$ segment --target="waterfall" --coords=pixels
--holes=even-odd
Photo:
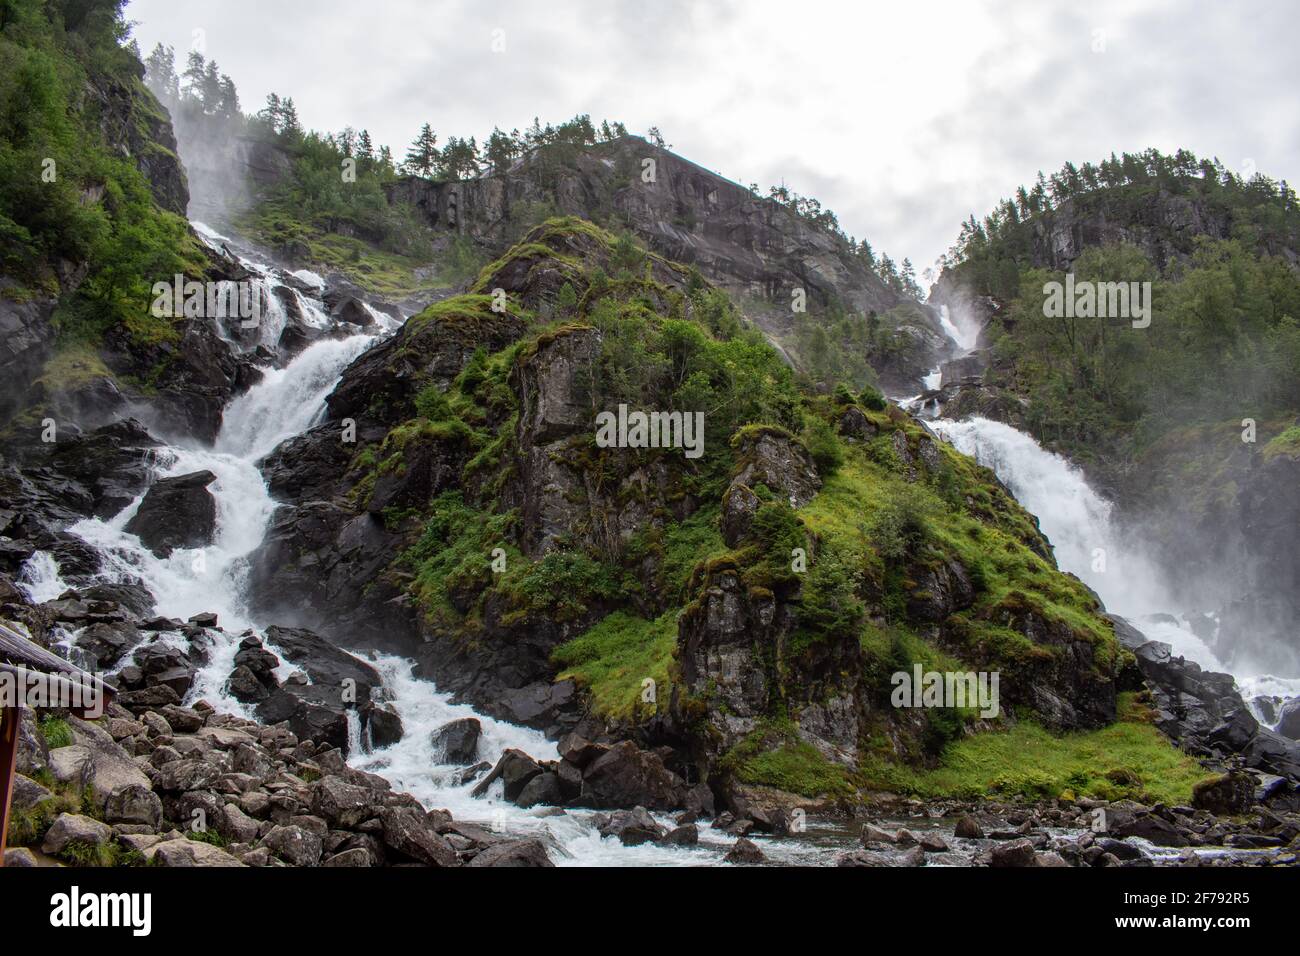
[[[56,599],[68,589],[62,580],[59,565],[53,556],[47,552],[38,550],[32,553],[21,568],[18,584],[24,591],[30,601],[37,604]]]
[[[940,305],[939,310],[939,319],[942,330],[958,347],[959,355],[968,352],[976,346],[979,331],[978,327],[961,329],[951,316],[948,305]]]
[[[1091,488],[1083,472],[1062,456],[1046,451],[1030,436],[1004,423],[976,417],[961,421],[937,420],[928,424],[961,451],[993,470],[1026,509],[1038,517],[1041,529],[1052,544],[1059,567],[1078,576],[1101,597],[1108,610],[1134,620],[1148,637],[1171,644],[1174,655],[1182,655],[1209,670],[1232,673],[1245,699],[1261,693],[1293,696],[1300,692],[1300,680],[1244,669],[1230,670],[1186,623],[1191,615],[1181,613],[1164,569],[1145,552],[1140,543],[1126,536],[1112,519],[1112,504]]]
[[[68,529],[99,551],[104,581],[142,583],[152,592],[161,616],[184,619],[201,612],[216,612],[225,635],[217,633],[186,700],[202,699],[225,711],[251,718],[251,709],[224,692],[243,630],[260,631],[272,621],[257,622],[247,609],[249,558],[263,540],[276,507],[258,464],[284,440],[301,434],[319,420],[327,398],[347,365],[401,323],[371,308],[380,334],[320,339],[282,368],[265,368],[262,380],[227,404],[214,446],[180,445],[159,448],[153,460],[157,478],[208,470],[217,476],[208,488],[216,502],[214,541],[205,548],[179,549],[160,559],[123,529],[145,498],[143,493],[111,519],[86,518]],[[448,808],[458,820],[473,821],[513,834],[533,834],[544,840],[558,865],[716,865],[736,839],[720,830],[702,828],[698,847],[623,846],[617,839],[602,839],[591,823],[592,811],[517,807],[504,800],[500,781],[481,799],[470,796],[476,781],[460,782],[462,768],[438,764],[431,739],[432,732],[454,718],[476,717],[483,727],[478,758],[494,763],[507,748],[518,748],[541,760],[558,758],[556,745],[538,732],[481,715],[413,675],[414,662],[399,657],[374,655],[371,659],[383,678],[383,696],[403,720],[404,734],[400,742],[376,751],[366,745],[356,713],[349,713],[350,765],[384,776],[397,788],[414,794],[427,808]],[[23,570],[23,585],[34,600],[49,600],[65,590],[52,556],[38,551]],[[772,859],[825,862],[840,847],[817,847],[788,839],[764,848]],[[310,323],[334,327],[318,300],[293,290]],[[272,301],[279,281],[275,269],[242,257],[239,261],[260,276]],[[159,639],[185,651],[189,644],[180,634],[163,632]],[[200,224],[195,227],[215,247],[229,240]],[[301,271],[298,280],[321,289],[323,279]],[[282,680],[297,668],[283,663],[276,674]],[[674,825],[667,815],[656,815],[663,826]]]
[[[123,529],[143,501],[143,493],[111,519],[86,518],[68,529],[101,551],[112,580],[141,580],[154,595],[161,615],[183,618],[205,611],[216,611],[224,628],[232,631],[254,626],[246,611],[245,597],[248,556],[261,543],[275,507],[258,466],[259,460],[285,439],[306,430],[323,409],[324,400],[347,364],[374,341],[369,335],[347,339],[319,341],[305,350],[284,369],[268,369],[262,381],[229,403],[214,447],[172,447],[158,450],[158,477],[169,477],[206,469],[217,476],[209,488],[216,502],[215,536],[206,548],[176,549],[167,557],[157,557]]]

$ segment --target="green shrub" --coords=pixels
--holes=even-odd
[[[887,407],[887,401],[879,390],[871,386],[864,387],[859,396],[859,402],[865,408],[876,411],[884,411]]]
[[[67,721],[53,715],[46,715],[41,720],[39,724],[40,733],[50,749],[56,749],[68,746],[74,741],[71,728]]]
[[[807,420],[801,437],[823,479],[833,473],[844,463],[844,449],[834,429],[824,420],[819,417],[810,415]]]
[[[422,388],[414,398],[414,403],[417,413],[423,418],[433,421],[444,421],[453,417],[452,409],[446,395],[436,384],[430,383]]]
[[[928,507],[922,493],[910,485],[894,486],[869,525],[870,537],[878,553],[884,558],[898,560],[919,550],[925,541],[928,533],[927,513]]]

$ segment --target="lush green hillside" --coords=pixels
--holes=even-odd
[[[99,341],[110,327],[121,325],[145,342],[168,336],[171,330],[148,315],[153,281],[198,269],[205,262],[184,221],[183,177],[174,154],[155,137],[167,119],[142,82],[143,67],[132,51],[120,45],[126,31],[121,15],[122,0],[97,2],[6,0],[0,7],[0,257],[8,286],[3,295],[16,300],[60,298],[56,323],[63,337]]]
[[[1174,428],[1253,417],[1260,422],[1293,416],[1300,407],[1300,275],[1296,265],[1300,239],[1300,209],[1289,186],[1258,175],[1248,180],[1182,151],[1171,157],[1150,151],[1076,169],[1072,165],[1002,204],[980,225],[973,218],[965,225],[939,287],[939,296],[990,295],[1000,306],[986,336],[993,349],[990,384],[1006,387],[1027,400],[1025,423],[1041,439],[1082,459],[1122,458],[1143,449]],[[1152,283],[1153,305],[1150,327],[1137,328],[1121,317],[1046,318],[1044,314],[1044,283],[1063,280],[1067,270],[1079,281]]]
[[[984,469],[940,443],[874,392],[817,397],[797,388],[790,371],[757,333],[741,328],[727,299],[690,272],[577,219],[548,220],[482,274],[472,288],[508,288],[509,311],[492,312],[492,297],[474,292],[439,302],[411,320],[376,366],[358,373],[378,383],[457,339],[470,358],[445,388],[432,377],[368,394],[370,413],[390,423],[386,437],[356,454],[348,478],[357,507],[381,508],[388,527],[410,543],[391,568],[418,607],[429,653],[438,659],[454,646],[459,668],[515,666],[541,650],[554,680],[576,679],[593,717],[630,735],[664,723],[711,752],[717,774],[814,795],[849,796],[858,789],[901,788],[921,792],[1030,794],[1005,772],[943,776],[940,768],[966,759],[968,732],[996,738],[995,753],[1015,752],[1023,779],[1045,779],[1044,788],[1185,796],[1197,769],[1148,725],[1061,735],[1070,728],[1101,728],[1116,719],[1115,684],[1128,659],[1088,589],[1056,569],[1034,522]],[[705,454],[693,462],[674,449],[641,451],[597,446],[588,416],[618,406],[706,412]],[[917,711],[890,707],[891,674],[918,664],[928,669],[1000,671],[1003,714],[982,723],[972,708]],[[716,603],[725,590],[753,617],[739,641],[742,669],[766,682],[762,694],[738,692],[699,670],[713,653],[731,653]],[[855,713],[816,730],[826,700],[835,698]],[[425,501],[397,490],[412,483],[425,495],[430,471],[443,476]],[[838,733],[845,745],[836,757],[814,742]],[[1122,786],[1105,783],[1119,766],[1133,773]],[[740,732],[731,724],[740,708],[748,709]],[[623,514],[639,519],[618,533]]]

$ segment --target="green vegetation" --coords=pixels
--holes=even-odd
[[[1265,445],[1262,453],[1265,460],[1271,460],[1276,457],[1283,456],[1294,458],[1300,458],[1300,425],[1293,425],[1274,437]]]
[[[877,760],[868,762],[863,769],[864,781],[868,787],[932,798],[955,797],[1035,800],[1055,797],[1115,799],[1132,798],[1148,803],[1185,804],[1190,801],[1192,786],[1208,774],[1192,757],[1176,749],[1149,721],[1151,712],[1130,693],[1120,698],[1120,719],[1110,726],[1093,731],[1052,734],[1030,720],[1021,721],[1009,729],[970,736],[950,745],[936,768],[926,770]]]
[[[652,716],[667,704],[670,694],[672,661],[677,639],[677,612],[670,610],[651,622],[622,611],[611,613],[581,635],[555,649],[551,659],[561,670],[556,679],[573,678],[589,692],[593,709],[607,719],[634,720]],[[650,702],[642,698],[647,678],[654,681],[654,696]]]
[[[72,730],[66,720],[50,715],[45,715],[39,723],[39,730],[47,746],[52,750],[71,745],[73,741]]]
[[[227,846],[229,841],[214,830],[205,828],[203,829],[186,829],[185,834],[187,839],[197,842],[205,843],[219,848],[223,848]]]
[[[1148,749],[1146,788],[1154,792],[1182,786],[1180,756],[1147,725],[1114,730],[1120,756],[1087,762],[1070,736],[1059,738],[1009,714],[990,731],[973,709],[929,711],[914,721],[865,728],[862,767],[835,765],[797,734],[803,669],[850,646],[877,715],[889,715],[890,674],[921,663],[927,670],[1001,670],[1005,702],[1017,686],[1078,665],[1065,649],[1025,636],[1039,626],[1092,647],[1097,681],[1113,679],[1122,654],[1092,595],[1078,581],[1055,570],[1035,523],[984,468],[938,441],[868,386],[815,397],[803,392],[769,346],[729,319],[731,307],[700,279],[585,221],[552,218],[482,272],[474,288],[494,288],[494,273],[523,261],[545,273],[551,292],[528,313],[497,314],[483,291],[443,300],[410,321],[407,334],[423,336],[432,322],[439,340],[479,346],[450,387],[418,382],[410,405],[415,417],[395,425],[383,442],[358,455],[355,466],[371,476],[387,474],[441,443],[464,461],[461,488],[387,517],[414,542],[396,563],[438,640],[502,640],[501,629],[562,626],[550,658],[559,678],[577,681],[595,715],[624,724],[648,719],[680,678],[675,660],[680,622],[698,613],[703,586],[721,572],[734,571],[751,599],[776,601],[794,620],[786,641],[763,660],[773,682],[771,708],[756,731],[725,755],[723,767],[742,781],[843,800],[880,784],[946,787],[940,772],[986,736],[990,752],[1027,746],[1028,733],[1053,762],[1070,764],[1063,776],[1079,792],[1120,786],[1105,773],[1130,766],[1122,748],[1136,740]],[[566,355],[582,356],[569,402],[706,412],[706,454],[689,461],[673,450],[647,449],[638,459],[654,487],[627,481],[627,460],[579,431],[557,452],[581,478],[573,521],[534,558],[522,549],[516,429],[531,411],[520,407],[521,388],[550,350],[570,336],[583,337]],[[803,445],[820,468],[822,490],[798,510],[756,478],[750,490],[758,499],[746,537],[729,549],[718,529],[724,492],[740,469],[757,463],[756,444],[769,436]],[[649,515],[629,537],[614,539],[597,508],[641,508]],[[947,574],[966,574],[974,594],[955,612],[931,593]],[[848,407],[857,406],[876,437],[847,441],[835,427]],[[641,699],[646,678],[655,681],[656,703]],[[806,569],[791,566],[796,549],[805,549]],[[990,779],[989,793],[1015,788]],[[494,353],[481,345],[514,339]]]
[[[935,445],[941,466],[923,481],[909,482],[894,462],[892,440],[882,436],[873,447],[844,449],[844,464],[827,479],[819,495],[798,515],[843,571],[833,575],[855,594],[879,594],[882,608],[891,623],[902,625],[908,616],[908,602],[923,597],[914,578],[955,558],[969,572],[977,593],[973,607],[955,617],[966,637],[962,643],[972,659],[1047,653],[1025,638],[994,623],[1012,609],[1031,610],[1045,620],[1063,623],[1095,645],[1101,665],[1112,666],[1118,651],[1111,628],[1097,617],[1095,599],[1075,578],[1060,574],[1041,554],[1043,543],[1029,515],[991,481],[987,471],[946,445]],[[930,441],[916,425],[899,423],[899,431],[909,442]]]
[[[29,807],[11,807],[6,838],[7,846],[38,846],[57,818],[64,813],[80,814],[99,820],[102,816],[94,793],[90,787],[79,787],[72,783],[59,783],[47,769],[32,774],[33,780],[50,791],[51,795]],[[115,842],[95,845],[75,841],[68,844],[59,855],[64,861],[75,866],[108,866],[133,865],[139,861],[138,855]],[[67,730],[66,722],[47,716],[39,723],[48,743],[53,733],[45,728],[60,723]]]
[[[813,798],[847,798],[856,790],[851,771],[829,761],[810,744],[797,738],[793,726],[786,722],[775,720],[763,724],[728,752],[720,763],[721,769],[747,784],[767,786]]]
[[[1300,246],[1300,215],[1293,190],[1259,174],[1246,182],[1214,161],[1202,161],[1183,150],[1170,157],[1151,150],[1077,168],[1071,166],[1001,204],[980,226],[971,217],[947,260],[953,279],[977,294],[990,294],[1007,304],[1004,321],[989,328],[1000,376],[996,381],[1029,398],[1025,421],[1037,438],[1079,460],[1140,454],[1170,432],[1189,425],[1294,414],[1300,407],[1300,278],[1284,252]],[[1153,304],[1149,328],[1134,328],[1127,317],[1046,318],[1044,284],[1063,281],[1065,275],[1036,267],[1034,237],[1061,215],[1074,222],[1096,215],[1113,222],[1151,223],[1154,204],[1191,203],[1205,221],[1226,223],[1232,238],[1189,237],[1169,228],[1152,236],[1177,254],[1159,266],[1136,246],[1121,244],[1087,247],[1070,268],[1076,281],[1151,283]]]
[[[9,0],[0,19],[0,269],[15,281],[6,292],[9,297],[58,296],[63,290],[54,265],[61,260],[86,265],[86,274],[73,293],[62,296],[54,321],[63,340],[98,345],[110,328],[123,327],[136,342],[152,343],[175,336],[169,319],[151,316],[152,284],[177,274],[198,275],[206,260],[182,216],[159,209],[144,174],[122,155],[121,145],[106,143],[99,111],[86,105],[89,100],[125,98],[141,139],[158,112],[157,104],[138,80],[139,61],[131,50],[120,45],[128,31],[121,14],[122,0],[94,0],[90,2]]]

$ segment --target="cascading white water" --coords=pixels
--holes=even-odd
[[[225,694],[224,684],[234,666],[240,631],[261,629],[247,609],[248,559],[263,539],[275,507],[257,463],[283,441],[312,427],[344,368],[379,337],[360,335],[341,340],[323,339],[308,347],[283,369],[266,369],[261,381],[225,407],[222,428],[213,446],[160,448],[154,460],[159,478],[207,469],[217,476],[209,488],[216,501],[215,539],[207,548],[179,549],[160,559],[123,529],[143,501],[143,494],[110,520],[86,519],[68,529],[99,550],[107,581],[140,581],[153,593],[160,615],[184,619],[201,612],[216,611],[224,633],[209,650],[209,660],[199,671],[187,700],[203,699],[224,710],[250,717],[249,708]],[[366,752],[356,719],[349,763],[385,777],[398,789],[411,792],[428,807],[448,808],[456,818],[516,833],[532,833],[544,838],[556,863],[563,865],[688,865],[718,862],[736,839],[718,830],[702,829],[699,847],[624,846],[615,838],[602,838],[590,823],[591,811],[560,813],[553,808],[521,809],[503,800],[499,781],[483,800],[470,797],[475,782],[457,784],[453,778],[458,768],[438,765],[430,738],[431,732],[456,717],[477,716],[483,727],[479,757],[494,763],[506,748],[517,747],[539,759],[555,759],[557,747],[540,733],[482,716],[466,705],[455,705],[431,683],[414,678],[410,660],[383,656],[373,658],[383,678],[385,698],[403,720],[403,739],[388,748]],[[65,590],[52,557],[43,554],[28,562],[24,584],[34,599],[49,600]],[[836,850],[787,839],[764,847],[770,858],[800,861],[823,859]],[[332,324],[316,302],[295,292],[310,321]],[[272,287],[278,283],[269,267],[242,260]],[[387,332],[401,323],[371,308],[378,327]],[[164,634],[161,639],[185,651],[187,644],[181,634]],[[214,244],[225,239],[206,227],[200,231]],[[297,668],[284,664],[276,673],[282,679]]]
[[[1112,521],[1112,504],[1091,488],[1083,472],[1061,456],[1044,450],[1031,436],[1001,422],[973,416],[962,421],[932,420],[929,425],[958,449],[993,470],[1026,509],[1035,515],[1051,544],[1059,567],[1078,576],[1100,596],[1109,610],[1137,622],[1145,636],[1170,644],[1173,654],[1183,656],[1212,671],[1232,673],[1246,701],[1257,695],[1295,696],[1300,694],[1300,679],[1227,667],[1199,635],[1178,620],[1178,604],[1159,564],[1144,552],[1139,543],[1123,536]],[[954,322],[946,305],[940,306],[940,325],[962,354],[975,347],[980,329],[974,322]],[[937,387],[939,366],[926,379],[927,387]],[[917,398],[903,402],[904,406],[915,406]]]
[[[976,347],[979,331],[978,326],[972,322],[965,322],[959,323],[953,320],[948,305],[940,305],[939,310],[939,318],[941,327],[945,333],[957,346],[961,355]]]
[[[18,584],[24,591],[31,602],[40,604],[57,598],[68,589],[61,577],[59,565],[52,555],[47,552],[37,550],[24,563],[21,569]]]
[[[376,655],[371,661],[381,673],[389,702],[403,719],[403,739],[390,747],[370,753],[356,752],[349,762],[355,767],[384,776],[399,790],[413,794],[427,807],[446,808],[457,820],[474,821],[497,830],[540,837],[549,845],[556,865],[656,865],[683,866],[716,864],[736,840],[721,831],[701,826],[699,847],[665,847],[649,844],[626,848],[617,839],[601,837],[591,824],[592,811],[570,810],[560,815],[551,807],[522,809],[504,800],[501,781],[496,782],[482,799],[470,796],[476,781],[458,784],[455,777],[464,767],[440,764],[431,739],[432,732],[453,720],[472,716],[481,722],[478,759],[494,764],[507,748],[517,748],[542,761],[558,758],[557,747],[539,732],[488,717],[463,704],[455,704],[429,682],[414,678],[412,661],[389,655]],[[764,852],[772,859],[791,862],[826,862],[841,846],[820,848],[798,840],[764,841]],[[669,816],[656,815],[661,825],[673,826]]]
[[[114,576],[124,580],[139,578],[154,595],[161,615],[184,618],[205,611],[215,611],[228,631],[251,627],[244,601],[248,556],[261,542],[275,506],[256,463],[282,441],[305,430],[314,420],[343,368],[374,340],[367,335],[343,340],[324,340],[313,344],[284,369],[266,371],[264,379],[229,404],[214,448],[176,447],[159,450],[159,476],[170,477],[207,469],[217,476],[209,487],[217,506],[214,542],[206,548],[178,549],[166,557],[155,557],[136,537],[122,530],[142,502],[143,494],[110,520],[86,519],[68,529],[99,549]]]
[[[208,610],[216,613],[228,637],[211,647],[209,663],[197,673],[191,697],[205,699],[247,716],[247,708],[224,694],[223,685],[233,667],[240,631],[257,626],[248,613],[246,599],[249,556],[263,539],[275,507],[257,462],[285,439],[303,432],[322,411],[324,400],[345,367],[375,340],[369,335],[340,340],[321,340],[305,350],[285,369],[268,369],[261,381],[229,404],[214,448],[174,447],[160,450],[157,457],[160,478],[207,470],[217,476],[208,488],[216,503],[214,542],[205,548],[177,549],[163,558],[155,555],[123,529],[143,501],[143,494],[110,520],[86,519],[68,529],[99,550],[108,580],[141,581],[154,596],[160,615],[183,619]]]
[[[1179,608],[1160,566],[1142,551],[1140,544],[1125,537],[1112,521],[1112,505],[1089,485],[1082,471],[1060,456],[1042,449],[1032,437],[1004,423],[975,417],[958,422],[943,420],[930,422],[932,428],[958,449],[993,470],[1024,507],[1038,517],[1042,530],[1053,546],[1058,566],[1076,575],[1098,593],[1110,611],[1134,620],[1148,637],[1170,643],[1174,654],[1184,656],[1210,670],[1233,673],[1246,700],[1260,693],[1293,696],[1300,692],[1300,680],[1243,670],[1231,671],[1190,628],[1177,621]]]

